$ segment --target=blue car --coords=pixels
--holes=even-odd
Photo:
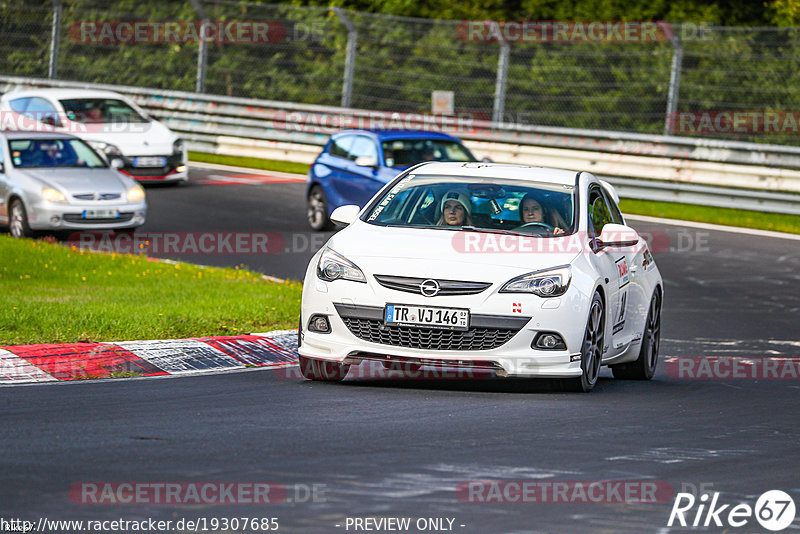
[[[355,204],[362,207],[387,183],[408,167],[424,161],[458,161],[471,162],[476,160],[472,154],[457,138],[443,133],[412,130],[345,130],[332,135],[328,142],[309,170],[307,189],[307,218],[312,229],[318,231],[331,228],[330,214],[339,206]]]

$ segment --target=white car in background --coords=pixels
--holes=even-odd
[[[651,379],[658,360],[663,282],[646,243],[626,224],[618,208],[618,198],[612,187],[589,173],[516,165],[477,163],[424,163],[408,169],[382,189],[361,211],[357,206],[341,206],[332,213],[332,221],[348,226],[332,237],[310,262],[303,287],[299,337],[300,367],[304,377],[315,380],[342,380],[351,365],[372,360],[416,370],[423,366],[465,367],[492,370],[499,376],[564,378],[575,390],[588,391],[595,386],[601,365],[610,365],[616,378]]]
[[[38,122],[41,127],[36,131],[51,131],[74,135],[84,140],[110,160],[119,158],[118,170],[136,180],[143,182],[178,182],[188,180],[187,154],[183,141],[163,124],[148,116],[146,112],[125,96],[109,91],[55,88],[14,91],[4,94],[0,99],[0,109],[4,113],[14,113]],[[4,116],[3,124],[7,126],[15,122]]]

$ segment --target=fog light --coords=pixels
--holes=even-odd
[[[327,317],[323,315],[312,315],[309,321],[308,326],[309,331],[320,333],[330,333],[331,331],[330,324]]]
[[[181,173],[185,171],[186,171],[187,168],[186,165],[180,165],[175,168],[176,172]]]
[[[545,350],[566,350],[566,345],[563,339],[559,334],[552,332],[540,332],[534,339],[531,346],[534,348]]]
[[[50,220],[50,221],[52,224],[56,224],[60,223],[61,219],[61,217],[59,216],[52,216]]]

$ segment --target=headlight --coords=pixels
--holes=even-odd
[[[366,283],[366,279],[362,271],[354,264],[342,256],[330,249],[326,247],[321,256],[317,266],[317,275],[321,280],[328,281],[334,281],[340,279]]]
[[[145,198],[145,192],[143,188],[139,185],[135,185],[134,187],[127,191],[127,198],[128,202],[142,202]]]
[[[173,154],[182,154],[184,149],[184,144],[183,140],[179,138],[173,143]]]
[[[66,199],[65,195],[59,191],[53,188],[47,187],[42,187],[42,196],[45,200],[56,203],[65,203]]]
[[[541,297],[553,297],[563,295],[568,289],[571,279],[571,266],[566,265],[555,268],[532,272],[515,278],[506,283],[499,292],[504,293],[532,293]]]
[[[98,151],[100,151],[110,158],[113,157],[122,157],[122,153],[118,147],[112,144],[100,141],[87,141],[88,144],[93,148]]]

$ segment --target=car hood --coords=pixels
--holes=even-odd
[[[331,237],[328,246],[370,274],[379,274],[460,279],[484,275],[507,277],[571,263],[582,250],[578,235],[546,238],[432,229],[388,228],[359,222]]]
[[[72,195],[94,193],[117,193],[124,194],[127,190],[127,186],[123,178],[110,168],[59,168],[51,169],[17,169],[17,171],[37,180],[48,186],[56,188]]]
[[[113,131],[112,125],[100,130],[92,128],[85,132],[70,131],[85,141],[98,141],[112,144],[118,147],[124,156],[170,156],[173,151],[173,143],[178,137],[161,123],[154,120],[147,123],[136,123],[125,125],[125,131]]]

